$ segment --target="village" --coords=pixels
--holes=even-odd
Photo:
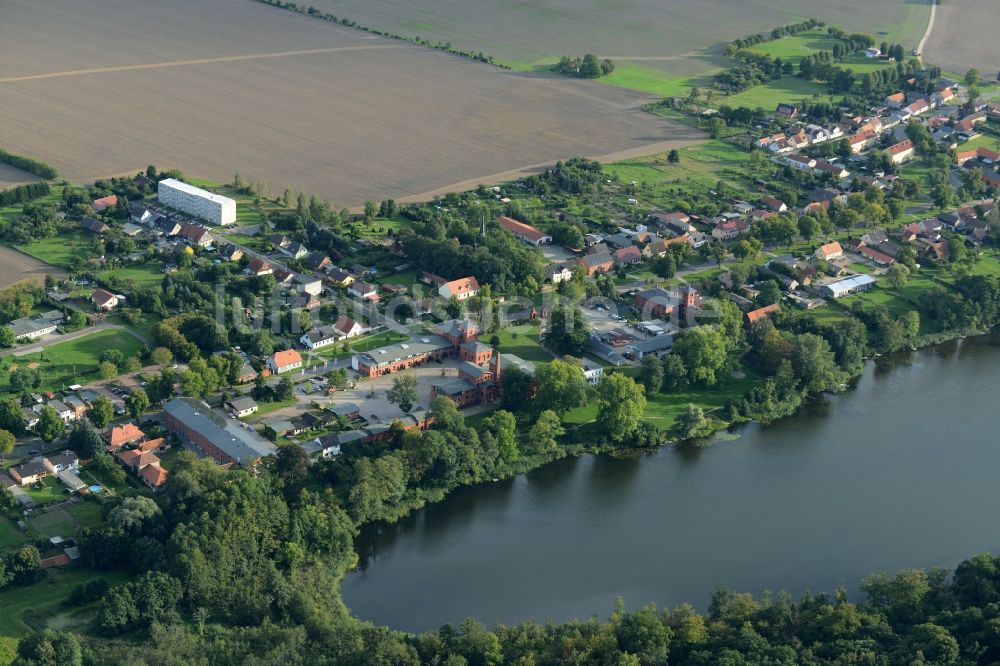
[[[950,265],[955,251],[977,255],[990,236],[995,200],[981,197],[957,207],[909,206],[905,224],[863,219],[871,206],[893,196],[909,163],[932,148],[955,151],[949,183],[959,190],[974,170],[984,191],[1000,188],[999,155],[978,141],[988,123],[1000,121],[1000,111],[987,103],[959,104],[959,83],[943,80],[928,95],[916,89],[891,95],[869,113],[830,124],[813,123],[793,104],[779,104],[770,118],[770,132],[752,146],[785,172],[808,174],[814,186],[789,202],[766,188],[714,201],[713,214],[663,208],[644,201],[636,182],[607,181],[617,198],[607,223],[577,225],[580,235],[571,242],[557,230],[518,219],[524,184],[480,189],[476,194],[501,210],[483,217],[468,241],[473,249],[494,233],[507,234],[541,263],[538,287],[498,292],[469,274],[438,275],[408,255],[396,226],[377,227],[379,218],[399,225],[395,203],[368,211],[350,238],[332,238],[315,231],[274,230],[252,185],[203,188],[152,172],[113,185],[120,190],[59,214],[65,224],[78,217],[73,236],[104,250],[84,269],[50,286],[32,314],[8,321],[18,358],[110,326],[135,337],[137,368],[118,367],[113,376],[23,392],[18,419],[23,430],[2,483],[28,515],[59,486],[68,497],[121,490],[156,492],[169,485],[171,461],[183,449],[227,467],[253,468],[288,444],[300,445],[312,460],[330,460],[395,440],[401,432],[434,426],[431,403],[441,397],[478,419],[498,408],[507,374],[532,378],[538,366],[560,358],[575,364],[592,388],[610,370],[637,376],[646,357],[667,358],[678,336],[714,317],[718,298],[736,304],[748,329],[786,307],[812,313],[845,312],[844,303],[881,285],[898,288],[925,267]],[[214,307],[235,320],[253,345],[214,347],[208,357],[229,379],[192,393],[187,377],[205,365],[171,347],[156,358],[151,349],[166,336],[154,325],[134,326],[145,312],[149,289],[193,269],[216,278],[224,294]],[[66,435],[87,420],[100,424],[103,448],[126,477],[65,450]],[[553,312],[566,306],[579,311],[586,338],[573,355],[561,354],[551,338]],[[145,396],[158,371],[169,386],[152,402]],[[299,195],[297,210],[334,215]],[[87,411],[108,401],[113,416],[91,419]],[[296,209],[292,196],[286,192],[277,208]],[[142,279],[115,279],[129,270]],[[438,212],[458,202],[441,200]]]

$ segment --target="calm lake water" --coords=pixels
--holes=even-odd
[[[652,602],[670,607],[686,601],[703,610],[713,590],[721,586],[759,594],[765,591],[831,591],[840,584],[854,591],[862,578],[874,572],[940,565],[950,567],[978,552],[1000,550],[1000,428],[1000,336],[963,341],[871,362],[855,389],[807,408],[803,414],[768,427],[751,424],[739,430],[740,437],[699,451],[662,450],[640,459],[622,461],[603,456],[567,459],[509,481],[459,490],[397,524],[367,531],[359,543],[363,566],[344,580],[343,598],[357,616],[404,630],[421,631],[474,617],[488,624],[607,616],[620,595],[630,609]]]

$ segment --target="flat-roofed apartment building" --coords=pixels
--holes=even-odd
[[[210,223],[222,226],[232,225],[236,224],[236,204],[233,199],[212,193],[177,180],[168,178],[159,182],[157,191],[159,202],[163,205],[200,218]]]

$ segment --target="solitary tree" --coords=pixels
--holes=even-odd
[[[126,407],[133,418],[138,419],[150,405],[149,399],[145,391],[141,388],[135,388],[125,399]]]
[[[96,428],[104,428],[114,416],[114,407],[111,401],[106,396],[102,395],[91,403],[90,409],[87,412],[88,418]]]
[[[393,386],[386,392],[386,397],[389,402],[398,406],[404,413],[410,411],[419,397],[416,378],[411,375],[397,376],[393,380]]]

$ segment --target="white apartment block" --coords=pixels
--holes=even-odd
[[[197,217],[213,224],[223,226],[236,224],[236,204],[234,200],[187,184],[174,179],[164,179],[158,183],[158,201],[163,205]]]

